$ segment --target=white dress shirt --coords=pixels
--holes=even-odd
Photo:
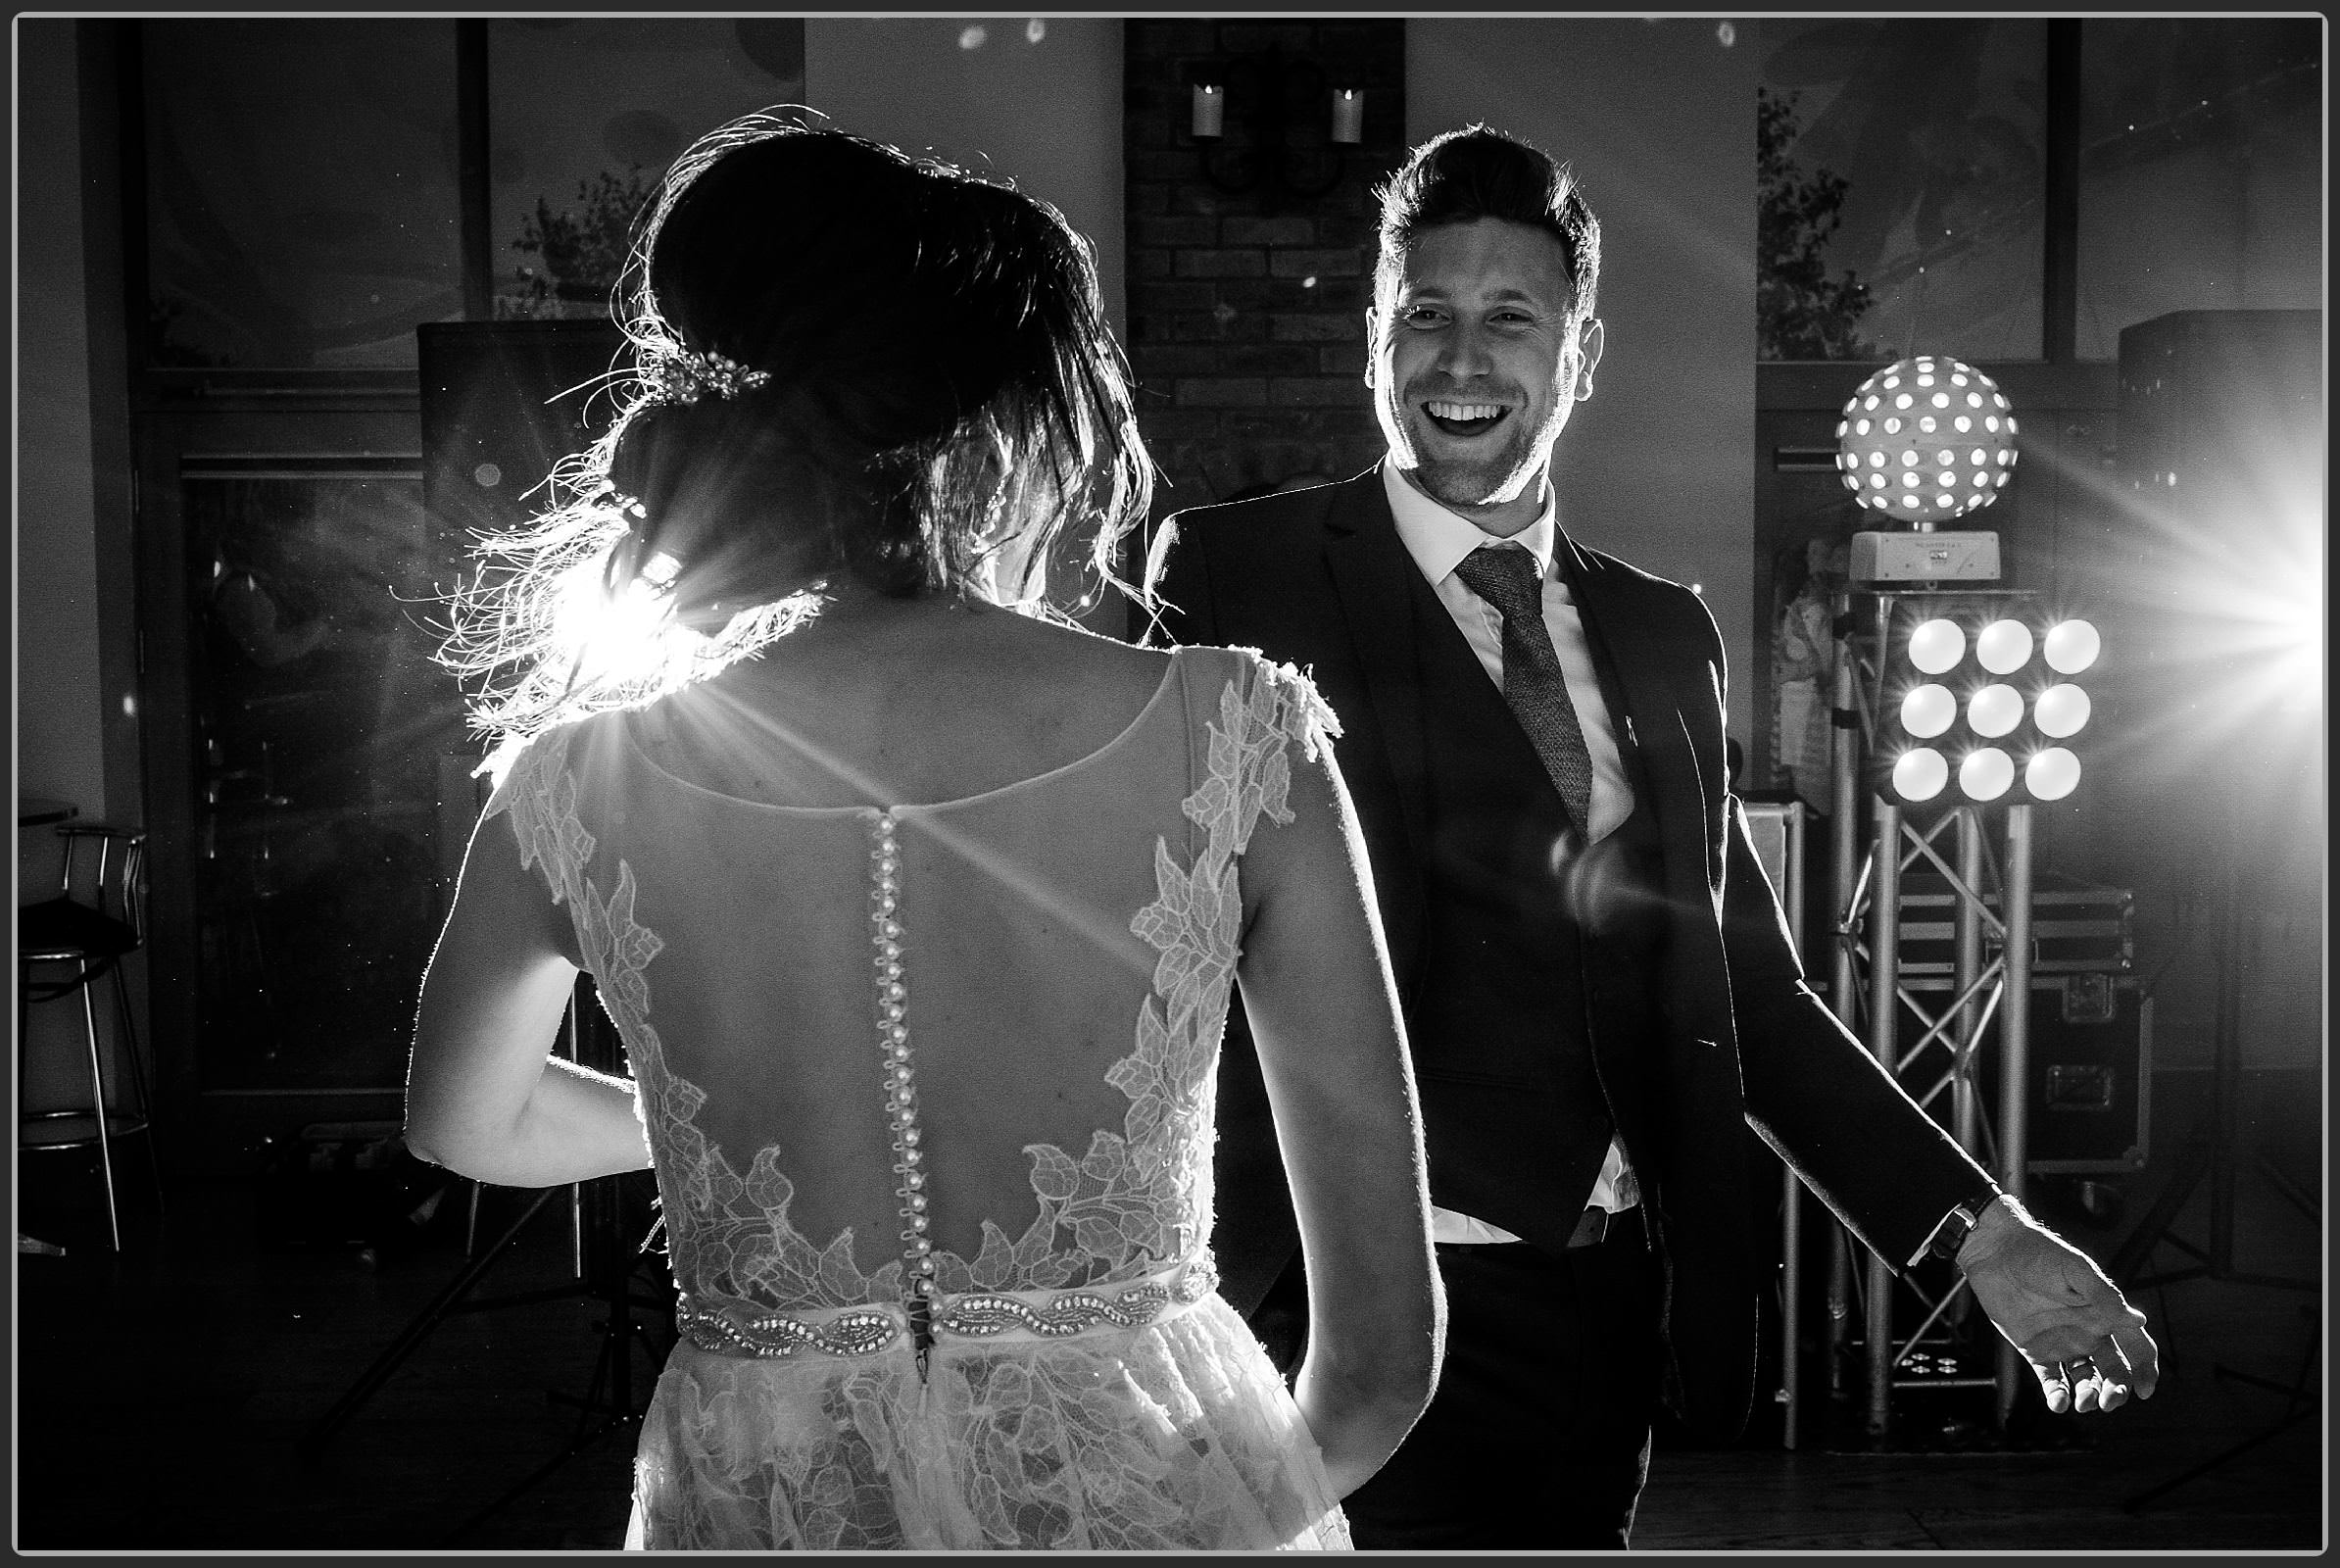
[[[1500,612],[1468,588],[1454,568],[1474,550],[1506,542],[1526,547],[1539,564],[1542,612],[1594,770],[1586,837],[1596,843],[1630,817],[1634,801],[1617,745],[1616,729],[1602,696],[1582,619],[1566,585],[1553,568],[1557,532],[1555,502],[1547,483],[1541,513],[1528,528],[1502,541],[1419,492],[1386,461],[1381,472],[1400,540],[1499,692],[1503,678]],[[1615,1135],[1588,1201],[1614,1213],[1635,1205],[1638,1185]],[[1433,1206],[1434,1239],[1441,1244],[1516,1242],[1517,1237],[1475,1217]]]

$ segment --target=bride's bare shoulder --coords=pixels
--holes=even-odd
[[[1172,657],[1167,651],[1141,647],[1078,626],[1011,614],[999,616],[1001,652],[1010,659],[1031,661],[1021,666],[1035,676],[1043,673],[1074,689],[1072,693],[1098,702],[1117,696],[1143,704],[1165,679]]]

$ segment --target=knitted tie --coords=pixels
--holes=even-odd
[[[1454,568],[1464,584],[1502,614],[1503,696],[1535,747],[1578,828],[1588,837],[1593,769],[1586,745],[1542,612],[1539,570],[1533,553],[1518,545],[1506,543],[1476,548]]]

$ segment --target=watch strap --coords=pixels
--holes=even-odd
[[[1954,1261],[1976,1223],[1983,1207],[1996,1199],[1997,1193],[1981,1195],[1953,1206],[1937,1225],[1925,1250],[1926,1254],[1948,1261]]]

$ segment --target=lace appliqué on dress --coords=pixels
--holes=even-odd
[[[1079,1162],[1051,1144],[1026,1147],[1041,1212],[1016,1244],[987,1221],[985,1247],[962,1276],[957,1259],[945,1254],[939,1278],[946,1291],[1116,1284],[1200,1252],[1212,1218],[1211,1156],[1215,1095],[1214,1054],[1221,1038],[1240,949],[1242,906],[1237,863],[1260,816],[1289,822],[1290,741],[1312,760],[1339,726],[1304,675],[1246,653],[1249,680],[1230,680],[1220,693],[1218,721],[1208,725],[1204,782],[1181,804],[1185,815],[1205,831],[1205,844],[1192,866],[1182,871],[1165,839],[1155,844],[1156,900],[1132,918],[1131,930],[1158,951],[1151,998],[1140,1009],[1135,1051],[1108,1070],[1105,1080],[1132,1100],[1121,1134],[1098,1130]],[[1053,1251],[1052,1238],[1069,1230],[1075,1248]]]
[[[1016,1242],[992,1225],[973,1263],[938,1253],[943,1321],[965,1348],[935,1364],[931,1387],[898,1354],[855,1356],[860,1345],[901,1344],[890,1324],[904,1284],[900,1258],[863,1275],[850,1229],[816,1249],[788,1220],[794,1190],[767,1147],[741,1176],[694,1124],[706,1095],[667,1069],[652,1017],[648,969],[661,942],[636,919],[634,871],[620,857],[609,897],[586,872],[600,844],[581,822],[568,730],[548,733],[518,759],[489,810],[510,812],[522,854],[566,906],[632,1060],[660,1174],[677,1283],[700,1299],[767,1313],[728,1354],[679,1345],[661,1379],[637,1456],[637,1544],[659,1548],[961,1549],[978,1546],[1143,1549],[1349,1544],[1304,1424],[1250,1333],[1207,1288],[1213,1059],[1241,949],[1240,858],[1259,820],[1290,821],[1291,742],[1313,758],[1335,728],[1305,678],[1250,658],[1227,680],[1203,742],[1199,783],[1181,804],[1201,842],[1191,867],[1156,843],[1156,897],[1131,924],[1160,956],[1136,1024],[1136,1049],[1106,1075],[1131,1102],[1120,1133],[1098,1132],[1079,1161],[1049,1144],[1027,1148],[1038,1213]],[[1096,1295],[1037,1304],[987,1293],[1069,1284]],[[1154,1322],[1161,1267],[1186,1267],[1170,1289],[1188,1307]],[[1226,669],[1226,656],[1196,655],[1194,671]]]
[[[1105,1074],[1132,1102],[1120,1133],[1098,1129],[1078,1160],[1054,1144],[1026,1147],[1038,1212],[1015,1240],[990,1219],[974,1259],[937,1248],[935,1281],[945,1293],[1110,1285],[1139,1279],[1201,1251],[1211,1218],[1212,1056],[1222,1033],[1240,948],[1242,904],[1237,863],[1260,817],[1289,822],[1290,744],[1313,760],[1340,728],[1307,677],[1243,650],[1245,669],[1221,690],[1217,721],[1208,724],[1203,781],[1182,804],[1206,840],[1192,866],[1182,871],[1166,841],[1155,842],[1156,900],[1136,914],[1130,929],[1158,951],[1153,997],[1141,1006],[1134,1051]],[[666,1069],[651,1014],[647,967],[664,944],[635,920],[633,869],[620,858],[615,891],[605,900],[585,868],[599,845],[578,817],[576,782],[566,763],[573,726],[544,734],[514,761],[487,810],[510,810],[524,864],[541,864],[557,901],[567,904],[603,999],[628,1047],[648,1130],[669,1191],[682,1200],[664,1210],[678,1284],[700,1301],[818,1309],[904,1298],[901,1259],[861,1272],[851,1228],[817,1248],[788,1222],[795,1191],[772,1147],[758,1150],[744,1177],[694,1124],[705,1091]]]
[[[706,1092],[665,1067],[661,1043],[651,1021],[647,967],[664,943],[633,918],[636,890],[632,867],[620,858],[615,893],[604,901],[586,868],[599,844],[578,816],[576,781],[566,760],[577,725],[545,732],[512,763],[486,813],[509,810],[524,865],[540,865],[557,903],[566,904],[603,1001],[625,1043],[639,1089],[641,1114],[660,1166],[661,1187],[680,1200],[664,1204],[670,1253],[682,1289],[709,1299],[730,1298],[760,1306],[846,1307],[899,1296],[899,1260],[865,1276],[855,1265],[852,1230],[816,1249],[788,1222],[794,1187],[777,1166],[778,1150],[761,1149],[743,1177],[695,1124]]]

